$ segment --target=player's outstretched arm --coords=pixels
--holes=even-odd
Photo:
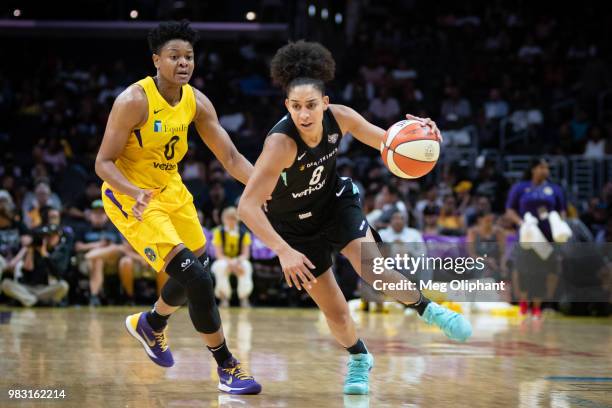
[[[241,197],[238,207],[239,216],[252,232],[277,254],[287,282],[289,286],[295,285],[299,290],[303,286],[310,287],[309,281],[316,281],[309,269],[315,266],[300,252],[293,250],[274,229],[267,218],[262,208],[266,201],[270,197],[283,170],[291,166],[296,157],[297,147],[287,136],[280,134],[272,134],[267,138],[262,152],[255,165],[254,170]]]
[[[194,88],[196,99],[197,110],[194,122],[197,130],[201,138],[231,176],[246,185],[253,170],[252,164],[238,151],[225,130],[221,127],[214,107],[210,101],[203,93]]]
[[[332,104],[329,107],[341,128],[344,133],[350,132],[356,139],[367,145],[379,150],[386,132],[385,130],[369,122],[360,114],[353,109],[344,105]],[[422,118],[407,114],[406,118],[412,120],[417,120],[423,122],[423,124],[430,127],[432,131],[437,135],[440,141],[442,141],[441,135],[434,121],[429,118]]]

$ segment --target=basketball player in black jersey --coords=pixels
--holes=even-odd
[[[299,41],[287,45],[278,50],[271,63],[271,74],[273,81],[281,85],[286,92],[285,106],[289,112],[270,131],[239,204],[239,216],[257,236],[277,254],[288,285],[306,289],[326,317],[330,329],[336,340],[351,353],[343,392],[347,394],[367,394],[369,390],[369,372],[373,365],[373,358],[356,334],[354,323],[350,316],[347,303],[336,282],[332,270],[332,252],[337,251],[347,257],[358,274],[368,280],[361,270],[361,243],[375,243],[373,231],[369,226],[361,208],[358,192],[350,179],[340,178],[336,170],[336,160],[340,138],[349,132],[362,143],[378,149],[385,134],[384,130],[368,122],[352,108],[330,103],[323,84],[334,78],[335,63],[330,52],[318,43]],[[471,325],[464,317],[426,299],[418,290],[406,291],[385,292],[399,301],[416,309],[423,320],[440,327],[449,338],[464,342],[471,334]],[[387,270],[377,277],[385,282],[399,282],[405,279],[395,270]],[[409,119],[420,120],[439,135],[437,128],[432,121],[407,115]],[[262,207],[271,195],[266,214]]]

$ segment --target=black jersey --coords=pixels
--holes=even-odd
[[[341,181],[336,169],[336,159],[342,132],[330,109],[323,112],[323,133],[320,143],[315,147],[311,148],[303,141],[290,115],[285,115],[271,130],[268,134],[279,133],[284,134],[292,138],[297,146],[297,153],[294,163],[283,171],[272,194],[272,199],[268,203],[268,214],[272,219],[285,220],[301,220],[313,217],[319,217],[332,202],[336,196]]]

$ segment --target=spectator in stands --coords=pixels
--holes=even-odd
[[[496,88],[492,88],[489,93],[489,98],[484,105],[485,117],[487,121],[499,120],[504,118],[508,116],[509,112],[509,105],[502,97],[500,90]]]
[[[102,200],[96,200],[91,204],[91,208],[88,214],[89,225],[77,233],[75,247],[79,261],[79,268],[81,272],[89,275],[90,285],[90,306],[98,306],[101,304],[100,297],[104,281],[104,272],[111,273],[117,270],[119,258],[123,255],[123,248],[120,234],[108,220],[107,216],[104,211]]]
[[[587,112],[581,107],[577,106],[574,112],[574,116],[571,120],[569,125],[572,135],[572,141],[574,145],[583,146],[586,141],[588,132],[591,125]],[[577,154],[583,150],[579,148]]]
[[[606,138],[604,134],[604,128],[596,123],[589,128],[587,140],[583,154],[585,158],[594,159],[603,159],[606,153]]]
[[[612,243],[612,211],[608,211],[607,216],[606,224],[604,228],[599,231],[595,237],[595,242],[600,243]]]
[[[61,200],[56,194],[52,192],[48,182],[42,180],[35,183],[34,193],[27,193],[24,199],[22,209],[23,209],[24,221],[28,228],[34,228],[41,225],[41,221],[39,209],[44,206],[49,206],[61,210]]]
[[[483,257],[486,265],[486,268],[482,277],[492,277],[497,280],[507,278],[507,270],[503,261],[506,242],[506,236],[503,230],[494,224],[495,216],[490,211],[480,210],[475,215],[475,225],[468,229],[466,239],[468,246],[468,252],[471,258]]]
[[[216,279],[215,296],[221,300],[221,307],[227,307],[231,298],[230,274],[236,275],[238,283],[237,290],[241,307],[249,307],[249,297],[253,289],[252,266],[249,260],[250,256],[251,234],[240,225],[236,208],[228,207],[222,211],[222,225],[213,230],[213,242],[216,260],[212,264],[211,269]]]
[[[597,236],[599,232],[605,228],[608,207],[599,197],[591,197],[588,202],[588,206],[587,209],[580,217],[581,220],[591,232],[593,236]]]
[[[368,214],[368,222],[372,221],[374,228],[383,228],[388,225],[394,212],[399,211],[403,213],[405,218],[409,215],[405,204],[401,198],[398,190],[393,184],[389,184],[382,187],[382,188],[375,199],[375,205],[378,210]]]
[[[54,224],[50,224],[36,229],[33,233],[33,237],[26,249],[21,270],[22,276],[17,279],[3,279],[2,288],[6,295],[21,302],[25,306],[29,307],[39,302],[57,304],[65,297],[69,289],[68,283],[60,278],[69,266],[71,247],[69,243],[63,239],[61,228]]]
[[[98,180],[93,180],[88,181],[85,190],[67,203],[67,215],[72,218],[78,221],[85,221],[87,212],[90,208],[92,202],[101,198],[100,186]]]
[[[440,211],[440,215],[438,219],[438,226],[439,230],[442,235],[462,235],[465,231],[465,225],[463,215],[458,210],[455,197],[452,195],[446,195],[443,200],[443,205]]]
[[[423,210],[424,223],[423,230],[423,236],[433,236],[440,235],[439,220],[440,209],[437,205],[433,204],[428,204]]]
[[[418,228],[422,229],[424,225],[424,217],[423,210],[428,206],[434,206],[438,205],[438,195],[437,188],[435,184],[430,185],[425,187],[423,197],[417,201],[414,207],[414,214],[417,220],[416,224]]]
[[[189,147],[182,163],[183,167],[181,174],[181,178],[185,181],[190,180],[198,180],[205,184],[206,180],[206,168],[201,160],[197,160],[196,155],[196,145],[190,142]]]
[[[390,243],[424,243],[423,238],[421,233],[416,229],[408,227],[405,213],[397,210],[392,214],[390,223],[388,227],[379,231],[380,236],[383,242]],[[417,250],[415,248],[415,254],[419,253],[419,255],[426,250],[423,245],[419,245]]]
[[[219,180],[209,185],[209,200],[204,204],[203,209],[205,225],[209,230],[222,223],[221,216],[223,209],[230,205],[226,198],[226,192],[224,186]]]
[[[372,114],[374,122],[380,124],[380,127],[387,128],[400,119],[400,107],[396,98],[390,95],[388,87],[384,87],[379,90],[379,95],[373,99],[370,103],[368,110]]]
[[[527,63],[532,63],[537,61],[542,54],[543,50],[539,45],[537,45],[533,36],[533,35],[529,34],[526,38],[525,42],[518,51],[518,57],[523,61]]]
[[[472,111],[470,101],[462,97],[459,87],[455,85],[451,85],[445,89],[446,98],[443,101],[441,107],[441,114],[440,125],[442,129],[458,129],[464,127],[470,119],[472,115]]]
[[[9,192],[5,190],[0,190],[0,254],[8,264],[19,251],[21,246],[21,237],[28,233],[27,229],[21,221],[20,215],[15,212],[15,206],[12,198]]]
[[[472,203],[472,194],[471,194],[473,183],[468,180],[462,180],[454,186],[453,191],[455,195],[456,201],[458,203],[457,210],[460,214],[465,214],[468,208]]]
[[[487,197],[490,202],[492,211],[495,213],[500,214],[504,212],[505,208],[505,196],[509,186],[507,181],[503,176],[501,172],[496,170],[495,162],[487,159],[479,171],[474,183],[473,192],[475,195]]]

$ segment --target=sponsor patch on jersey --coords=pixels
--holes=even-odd
[[[162,124],[161,120],[155,120],[154,123],[154,127],[153,131],[156,132],[161,132],[162,130]]]
[[[144,253],[145,255],[151,262],[155,262],[157,256],[154,250],[150,247],[147,247],[144,249]]]
[[[328,135],[328,142],[334,144],[337,142],[339,135],[338,133],[334,133],[330,135]]]
[[[306,213],[300,214],[299,213],[298,218],[301,220],[311,217],[312,217],[312,212],[308,212]]]
[[[543,190],[544,194],[548,195],[552,195],[554,194],[553,190],[550,186],[546,186]]]
[[[292,197],[295,199],[304,197],[308,196],[324,187],[326,181],[324,178],[321,182],[313,186],[313,185],[310,186],[304,190],[300,192],[296,193],[292,193]]]

